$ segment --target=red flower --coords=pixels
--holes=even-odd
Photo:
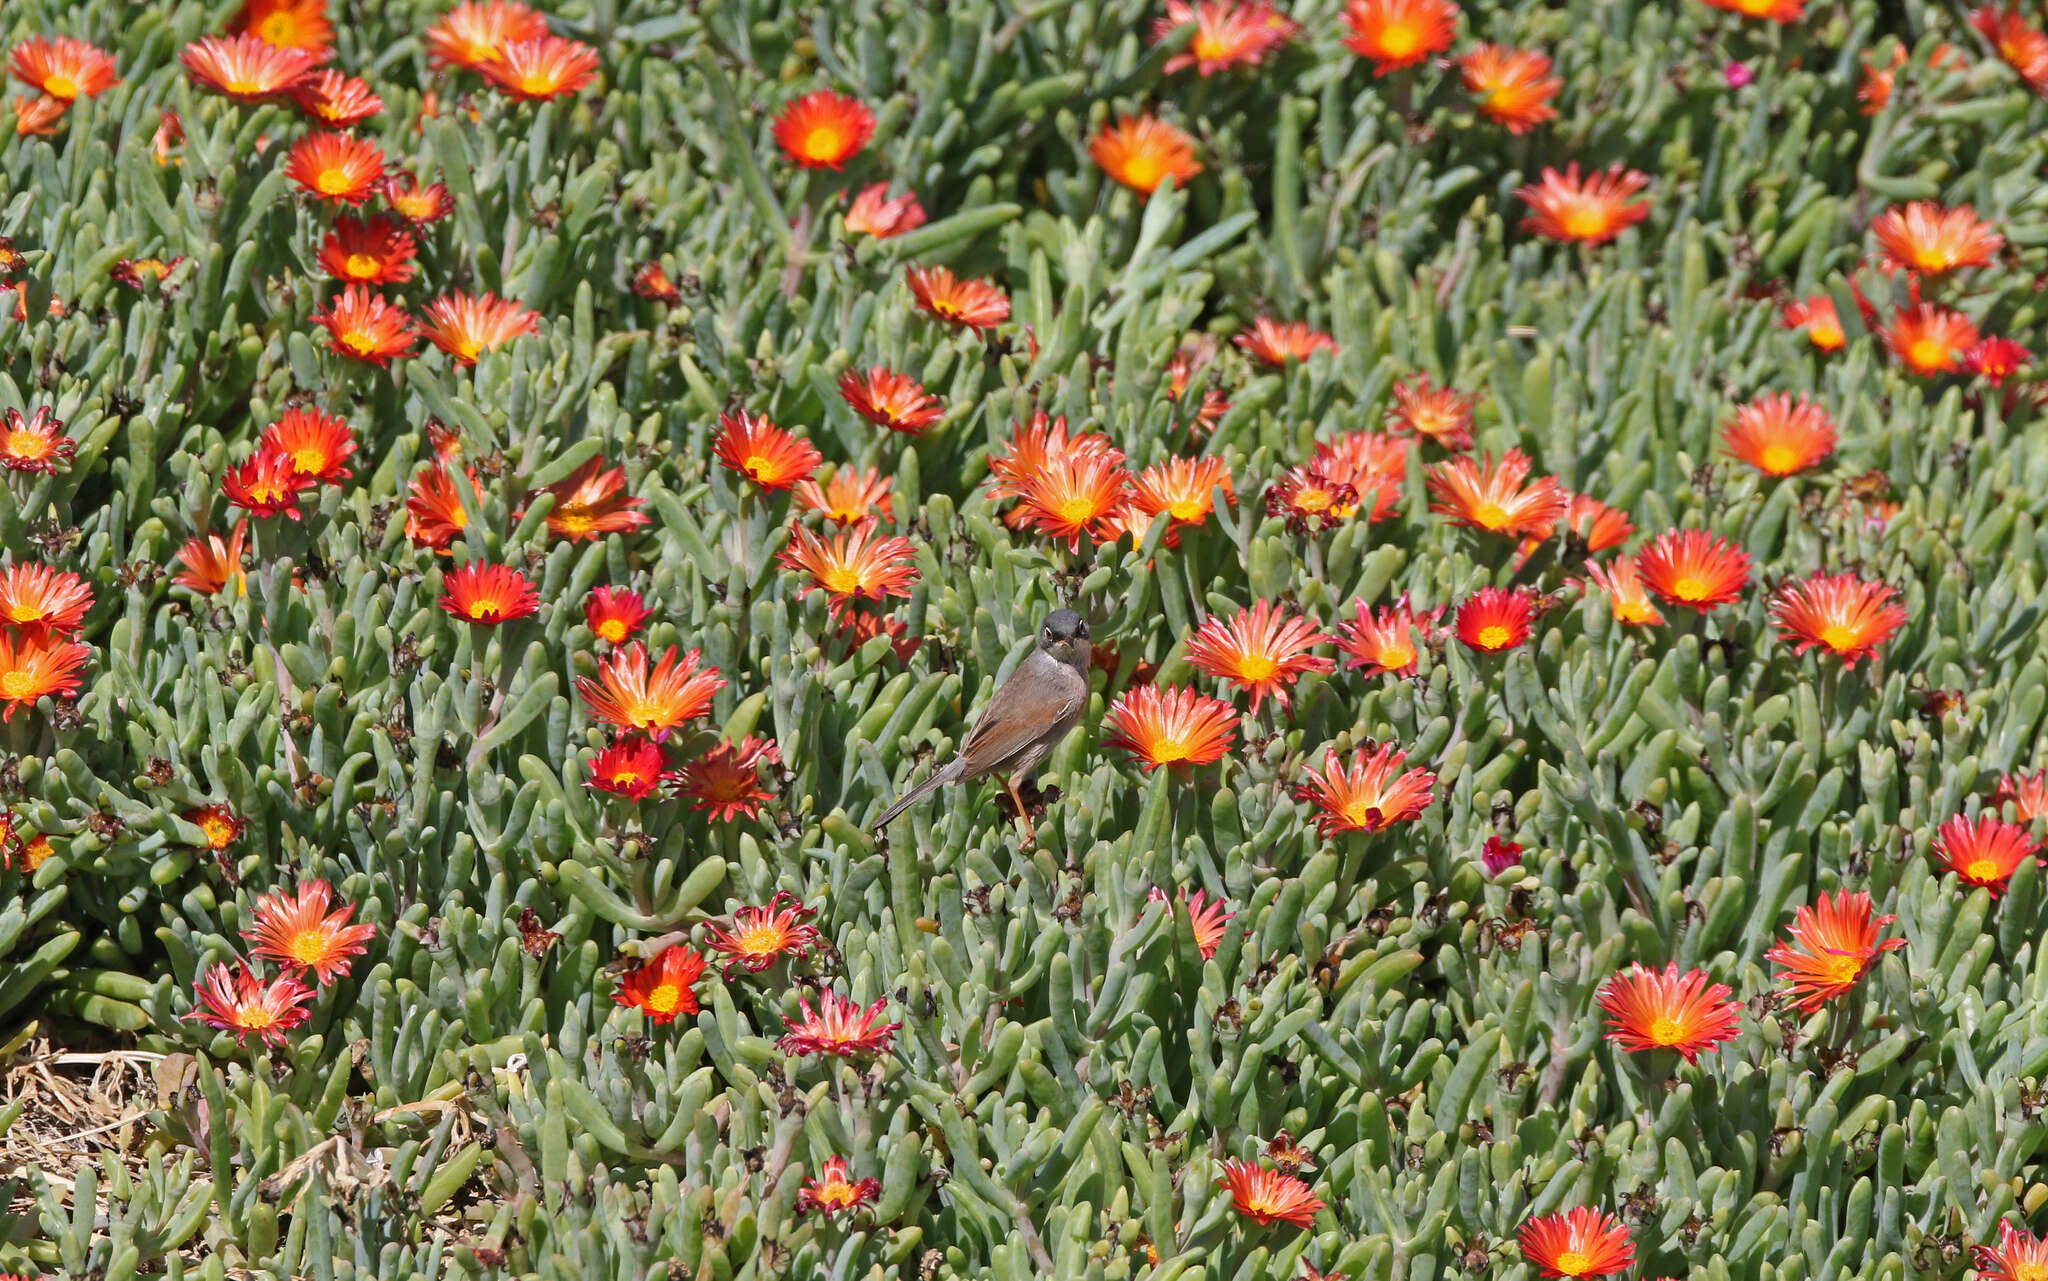
[[[1257,66],[1267,53],[1284,44],[1299,27],[1265,0],[1167,0],[1165,17],[1154,20],[1153,43],[1162,43],[1190,24],[1195,30],[1184,51],[1167,60],[1162,70],[1169,75],[1192,66],[1205,78],[1238,66]]]
[[[1615,1217],[1583,1206],[1569,1211],[1533,1219],[1522,1225],[1517,1237],[1523,1254],[1547,1278],[1591,1278],[1618,1274],[1634,1264],[1635,1257],[1626,1227]]]
[[[1130,479],[1118,455],[1072,452],[1050,457],[1024,478],[1017,515],[1023,523],[1074,549],[1087,536],[1103,542],[1113,540],[1119,531],[1112,526],[1113,519],[1125,508],[1129,495]]]
[[[1497,653],[1518,647],[1529,640],[1535,612],[1534,604],[1527,593],[1520,590],[1489,587],[1481,590],[1460,604],[1455,616],[1455,630],[1459,638],[1467,647],[1482,653]]]
[[[767,970],[784,957],[803,959],[824,940],[810,920],[817,912],[780,890],[763,906],[735,910],[728,928],[714,923],[706,926],[709,948],[729,958],[724,968],[727,975],[738,968],[757,973]]]
[[[1873,901],[1868,893],[1843,891],[1832,896],[1823,891],[1816,908],[1798,907],[1789,940],[1778,943],[1766,953],[1766,959],[1781,967],[1778,976],[1795,1009],[1811,1013],[1830,1000],[1851,990],[1883,952],[1906,947],[1906,939],[1879,940],[1880,930],[1896,921],[1895,915],[1873,916]]]
[[[586,786],[638,802],[655,792],[669,772],[666,757],[660,746],[648,740],[628,735],[597,755],[589,765]]]
[[[18,709],[31,709],[45,696],[63,698],[75,695],[80,683],[79,669],[90,659],[93,650],[86,644],[49,637],[22,636],[18,641],[5,629],[0,629],[0,701],[7,705],[0,712],[0,723],[8,723]]]
[[[1993,44],[2002,60],[2012,67],[2037,94],[2048,96],[2048,35],[2026,21],[2017,5],[2009,3],[2002,11],[1987,5],[1974,10],[1970,15],[1971,25]]]
[[[810,477],[822,461],[822,455],[810,442],[781,429],[765,416],[755,417],[744,410],[734,410],[721,416],[721,433],[714,445],[714,453],[727,468],[747,477],[765,491],[785,490]]]
[[[1313,462],[1307,466],[1292,468],[1276,481],[1266,494],[1266,514],[1273,516],[1285,515],[1289,529],[1296,534],[1316,532],[1333,526],[1359,509],[1359,496],[1355,487],[1347,482],[1330,476]]]
[[[609,533],[632,533],[651,524],[650,518],[638,510],[647,500],[625,494],[626,476],[623,466],[606,469],[602,455],[594,455],[568,477],[541,490],[557,500],[544,519],[552,536],[570,541],[596,541]]]
[[[827,90],[818,90],[787,103],[774,122],[773,131],[777,141],[791,161],[801,167],[841,170],[847,160],[860,152],[872,138],[875,128],[875,116],[861,101]]]
[[[14,46],[10,54],[11,69],[17,78],[33,86],[48,98],[68,105],[80,97],[95,98],[119,83],[113,58],[104,51],[89,43],[65,36],[31,38]]]
[[[1739,600],[1748,579],[1751,560],[1743,550],[1725,539],[1697,530],[1666,530],[1642,548],[1637,556],[1637,568],[1644,583],[1661,601],[1704,611]]]
[[[249,534],[248,520],[244,518],[226,542],[217,535],[201,534],[185,543],[178,554],[177,560],[187,568],[172,579],[173,584],[210,596],[219,593],[232,581],[240,594],[246,594],[246,582],[241,560],[247,549]]]
[[[1781,322],[1787,328],[1805,328],[1811,346],[1822,351],[1841,350],[1846,344],[1846,336],[1833,301],[1828,295],[1819,294],[1803,300],[1795,300],[1785,305]]]
[[[414,226],[426,225],[446,217],[454,211],[454,198],[444,183],[438,182],[422,187],[417,179],[410,174],[394,173],[385,179],[382,194],[395,213]]]
[[[330,913],[332,887],[325,879],[316,879],[301,884],[295,896],[278,889],[258,900],[253,910],[253,928],[243,931],[243,938],[254,945],[250,955],[274,961],[287,973],[311,973],[322,988],[349,974],[353,957],[363,955],[376,930],[372,923],[350,924],[355,908],[346,902]]]
[[[1738,1035],[1741,1008],[1726,985],[1712,984],[1706,972],[1696,969],[1681,973],[1675,963],[1660,971],[1637,964],[1614,976],[1601,991],[1597,1002],[1608,1015],[1607,1039],[1632,1052],[1674,1049],[1689,1062],[1696,1062],[1699,1054]]]
[[[1354,52],[1373,63],[1376,78],[1423,62],[1431,56],[1449,49],[1455,37],[1458,8],[1447,0],[1349,0],[1344,16],[1352,31],[1344,43]]]
[[[701,1009],[694,988],[706,968],[706,959],[687,945],[670,945],[652,959],[644,962],[622,977],[612,997],[617,1005],[641,1010],[653,1025],[671,1024],[680,1015],[694,1015]]]
[[[359,206],[377,191],[384,178],[384,154],[374,142],[334,132],[315,132],[299,140],[290,150],[283,171],[303,192],[327,200]]]
[[[1518,449],[1510,449],[1495,466],[1492,456],[1452,458],[1429,468],[1426,478],[1433,512],[1451,516],[1457,525],[1508,535],[1548,536],[1569,504],[1555,477],[1543,476],[1524,486],[1534,463]]]
[[[1276,322],[1264,316],[1255,317],[1252,331],[1235,335],[1233,341],[1252,358],[1270,367],[1283,368],[1290,360],[1304,363],[1318,350],[1328,351],[1334,356],[1339,349],[1331,335],[1312,329],[1304,322]]]
[[[1961,313],[1930,303],[1919,303],[1896,314],[1891,325],[1883,331],[1885,340],[1897,360],[1916,376],[1929,377],[1958,370],[1966,353],[1979,342],[1979,332],[1974,323]]]
[[[1994,899],[2001,895],[2012,873],[2039,848],[2027,829],[2006,822],[1990,813],[1981,813],[1974,822],[1960,814],[1951,818],[1938,830],[1932,848],[1965,885],[1985,887]],[[4,690],[4,677],[0,677],[0,690]]]
[[[283,456],[289,460],[300,488],[317,483],[336,484],[353,476],[345,463],[357,450],[357,443],[347,421],[314,409],[294,407],[263,431],[258,452]]]
[[[439,604],[449,614],[473,623],[491,627],[537,613],[539,601],[537,591],[523,575],[508,566],[472,562],[444,575],[444,594]]]
[[[1394,404],[1387,414],[1388,425],[1393,430],[1431,439],[1444,448],[1455,452],[1470,449],[1473,443],[1472,427],[1475,398],[1466,396],[1449,387],[1434,388],[1428,373],[1419,373],[1412,386],[1406,381],[1397,382],[1393,389]]]
[[[1281,1221],[1303,1228],[1312,1227],[1316,1213],[1327,1206],[1314,1195],[1310,1185],[1299,1178],[1259,1167],[1250,1162],[1232,1159],[1224,1162],[1217,1186],[1230,1190],[1235,1212],[1265,1227]]]
[[[775,793],[760,785],[759,766],[780,761],[779,750],[773,740],[749,736],[741,742],[722,741],[700,758],[682,767],[677,776],[677,795],[690,801],[693,809],[708,814],[713,821],[730,822],[738,818],[757,819],[762,807],[775,799]]]
[[[299,493],[316,486],[317,481],[300,476],[291,455],[260,447],[255,453],[227,473],[222,482],[223,493],[230,503],[257,517],[269,517],[283,514],[294,520],[303,518],[298,503]]]
[[[40,564],[21,562],[0,567],[0,627],[12,628],[25,636],[41,639],[55,634],[72,635],[78,632],[93,601],[93,590],[79,575]]]
[[[578,677],[577,688],[591,714],[622,729],[638,731],[662,742],[674,728],[709,711],[715,694],[726,685],[715,665],[698,670],[700,651],[692,650],[678,663],[676,646],[670,646],[650,673],[648,652],[639,641],[614,651],[599,665],[597,678]]]
[[[888,195],[889,183],[879,181],[864,188],[854,198],[843,220],[845,228],[850,234],[866,234],[881,239],[902,235],[923,225],[926,221],[926,214],[913,191],[892,199]]]
[[[327,17],[325,0],[246,0],[233,26],[233,30],[251,35],[278,47],[306,50],[316,61],[323,61],[331,55],[334,33],[332,24]]]
[[[818,1009],[814,1010],[807,999],[799,999],[801,1018],[784,1018],[789,1031],[777,1042],[782,1053],[793,1057],[812,1054],[848,1057],[858,1054],[885,1054],[892,1048],[894,1032],[902,1027],[901,1022],[882,1024],[876,1022],[886,1007],[886,999],[879,999],[864,1009],[857,1002],[827,989],[822,993]]]
[[[2048,1276],[2048,1244],[2004,1219],[1999,1222],[1999,1240],[1995,1246],[1974,1246],[1973,1259],[1979,1274],[1978,1281],[2037,1281]],[[2048,82],[2048,66],[2044,66],[2041,79]],[[2044,62],[2048,62],[2048,51],[2043,51]]]
[[[653,613],[637,592],[609,586],[601,586],[594,589],[585,602],[586,620],[593,633],[600,639],[616,646],[631,638]]]
[[[1933,201],[1916,201],[1888,209],[1871,224],[1872,233],[1878,242],[1886,268],[1900,268],[1924,276],[1938,275],[1961,268],[1989,266],[2004,243],[2004,238],[1987,223],[1979,221],[1972,206],[1965,204],[1951,210]]]
[[[185,1021],[201,1021],[219,1030],[232,1031],[243,1045],[254,1035],[268,1045],[282,1044],[290,1030],[303,1024],[310,1015],[305,1007],[315,993],[296,979],[285,975],[266,984],[259,979],[245,962],[237,966],[214,964],[201,979],[196,990],[196,1008],[184,1016]]]
[[[800,481],[794,491],[796,507],[802,511],[818,513],[834,524],[852,525],[874,518],[889,519],[893,517],[892,478],[883,476],[874,466],[857,473],[851,466],[827,468],[822,477]]]
[[[2029,773],[2016,771],[2003,776],[1992,795],[1992,804],[1999,806],[2009,803],[2014,805],[2015,815],[2021,825],[2031,825],[2036,819],[2048,814],[2048,768]]]
[[[999,289],[985,280],[956,278],[948,268],[911,266],[906,269],[906,279],[917,306],[936,319],[967,329],[986,330],[1009,320],[1011,311],[1009,298]]]
[[[818,1177],[808,1180],[799,1190],[795,1204],[798,1213],[822,1213],[832,1215],[856,1210],[875,1201],[883,1188],[879,1179],[866,1178],[855,1181],[849,1178],[847,1158],[834,1155],[825,1161]]]
[[[2002,337],[1990,337],[1982,339],[1965,351],[1963,364],[1971,373],[1983,376],[1994,388],[2001,387],[2006,378],[2014,375],[2030,363],[2031,355],[2027,348],[2018,342]]]
[[[382,366],[394,358],[410,356],[419,337],[414,321],[404,310],[362,284],[351,284],[330,302],[327,311],[315,311],[309,319],[329,330],[331,349],[340,355]]]
[[[1780,629],[1779,639],[1793,644],[1797,655],[1817,647],[1828,650],[1852,668],[1860,659],[1873,655],[1907,620],[1907,610],[1892,601],[1898,592],[1885,583],[1864,581],[1851,574],[1815,576],[1782,585],[1773,596],[1768,612]]]
[[[379,114],[385,104],[364,80],[330,69],[309,74],[294,85],[289,92],[294,102],[306,114],[330,129],[350,128]]]
[[[476,0],[463,0],[426,30],[423,37],[431,65],[437,68],[451,64],[479,72],[497,60],[511,44],[544,39],[550,34],[545,16],[524,4],[503,0],[481,3]]]
[[[74,460],[76,441],[60,432],[65,423],[57,418],[48,406],[36,408],[31,418],[25,420],[18,409],[8,409],[0,429],[0,467],[11,471],[52,475]]]
[[[1364,667],[1367,675],[1413,675],[1418,669],[1420,653],[1418,635],[1426,635],[1442,614],[1442,608],[1418,613],[1412,607],[1406,594],[1395,605],[1369,610],[1363,599],[1355,602],[1355,618],[1338,624],[1338,648],[1350,655],[1346,668]]]
[[[1227,910],[1224,900],[1207,901],[1205,891],[1197,889],[1191,895],[1184,889],[1177,896],[1177,901],[1188,912],[1194,940],[1204,961],[1213,958],[1224,936],[1225,926],[1236,914]],[[1154,885],[1148,893],[1148,902],[1166,902],[1168,897],[1162,888]]]
[[[1288,688],[1304,673],[1334,671],[1334,660],[1313,655],[1309,650],[1333,640],[1304,618],[1290,617],[1272,601],[1260,600],[1230,619],[1212,614],[1187,641],[1186,658],[1198,672],[1228,680],[1250,694],[1253,714],[1265,697],[1272,696],[1283,709],[1289,704]]]
[[[1089,144],[1090,157],[1115,181],[1147,197],[1170,177],[1178,188],[1183,186],[1203,169],[1194,157],[1193,141],[1182,129],[1148,114],[1140,117],[1122,116],[1115,124],[1105,123],[1101,132]]]
[[[1464,85],[1479,101],[1479,112],[1503,126],[1512,134],[1524,134],[1558,115],[1550,101],[1562,87],[1562,80],[1551,74],[1553,65],[1549,56],[1537,51],[1512,49],[1483,43],[1458,59]]]
[[[469,517],[450,471],[444,464],[437,462],[421,468],[410,484],[407,501],[407,535],[414,545],[444,552],[466,529]],[[481,499],[480,481],[472,468],[464,467],[468,487]]]
[[[1398,822],[1413,821],[1435,799],[1433,789],[1437,779],[1433,772],[1420,768],[1405,769],[1406,752],[1388,742],[1356,751],[1348,768],[1334,750],[1327,750],[1322,772],[1305,768],[1305,781],[1291,789],[1295,799],[1314,804],[1321,812],[1316,821],[1326,841],[1348,831],[1376,833]]]
[[[818,589],[827,592],[835,611],[865,600],[880,602],[891,596],[907,597],[918,576],[913,545],[901,536],[878,537],[875,524],[871,521],[838,531],[829,542],[799,524],[791,529],[791,540],[778,557],[778,563],[788,570],[810,574],[811,582],[802,588],[803,595]]]
[[[413,278],[416,249],[413,237],[401,229],[395,220],[385,215],[378,215],[366,222],[354,216],[345,215],[337,218],[319,253],[320,265],[334,278],[346,283],[377,284],[403,283]]]
[[[1797,399],[1784,393],[1767,393],[1741,408],[1722,431],[1724,452],[1773,477],[1784,477],[1820,464],[1832,453],[1837,439],[1837,428],[1825,408],[1802,394]]]
[[[841,396],[854,411],[869,422],[895,432],[919,435],[943,416],[946,407],[915,379],[881,366],[876,366],[865,372],[850,369],[842,373],[838,381]]]
[[[1167,688],[1147,684],[1128,689],[1113,702],[1103,721],[1104,730],[1112,731],[1101,741],[1101,747],[1122,749],[1147,773],[1164,765],[1185,773],[1193,766],[1216,762],[1230,751],[1239,717],[1232,705],[1185,687]]]

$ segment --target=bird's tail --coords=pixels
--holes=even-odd
[[[942,786],[953,781],[959,774],[959,763],[956,759],[935,772],[923,782],[912,788],[885,810],[870,826],[870,830],[880,830],[911,806],[928,796]]]

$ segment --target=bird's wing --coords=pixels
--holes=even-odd
[[[1050,675],[1043,669],[1031,674],[1021,666],[995,693],[961,746],[959,758],[969,776],[996,768],[1041,738],[1056,725],[1070,720],[1086,697],[1086,685],[1068,668],[1052,662]]]

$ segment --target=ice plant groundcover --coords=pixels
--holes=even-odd
[[[191,2],[14,0],[0,19],[0,1160],[0,1271],[22,1278],[1435,1278],[1997,1278],[2047,1276],[2044,637],[2048,12],[1877,0],[1288,0]],[[1093,645],[1081,722],[1013,801],[1002,777],[956,785],[872,831],[889,801],[945,763],[1056,608],[1078,611]]]

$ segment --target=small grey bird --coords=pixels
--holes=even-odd
[[[995,692],[955,756],[929,778],[902,796],[875,821],[871,830],[880,829],[913,804],[950,782],[974,780],[996,772],[1005,775],[1005,784],[1021,818],[1025,814],[1017,783],[1030,778],[1079,721],[1088,701],[1090,650],[1088,625],[1078,613],[1063,608],[1046,615],[1035,649]]]

